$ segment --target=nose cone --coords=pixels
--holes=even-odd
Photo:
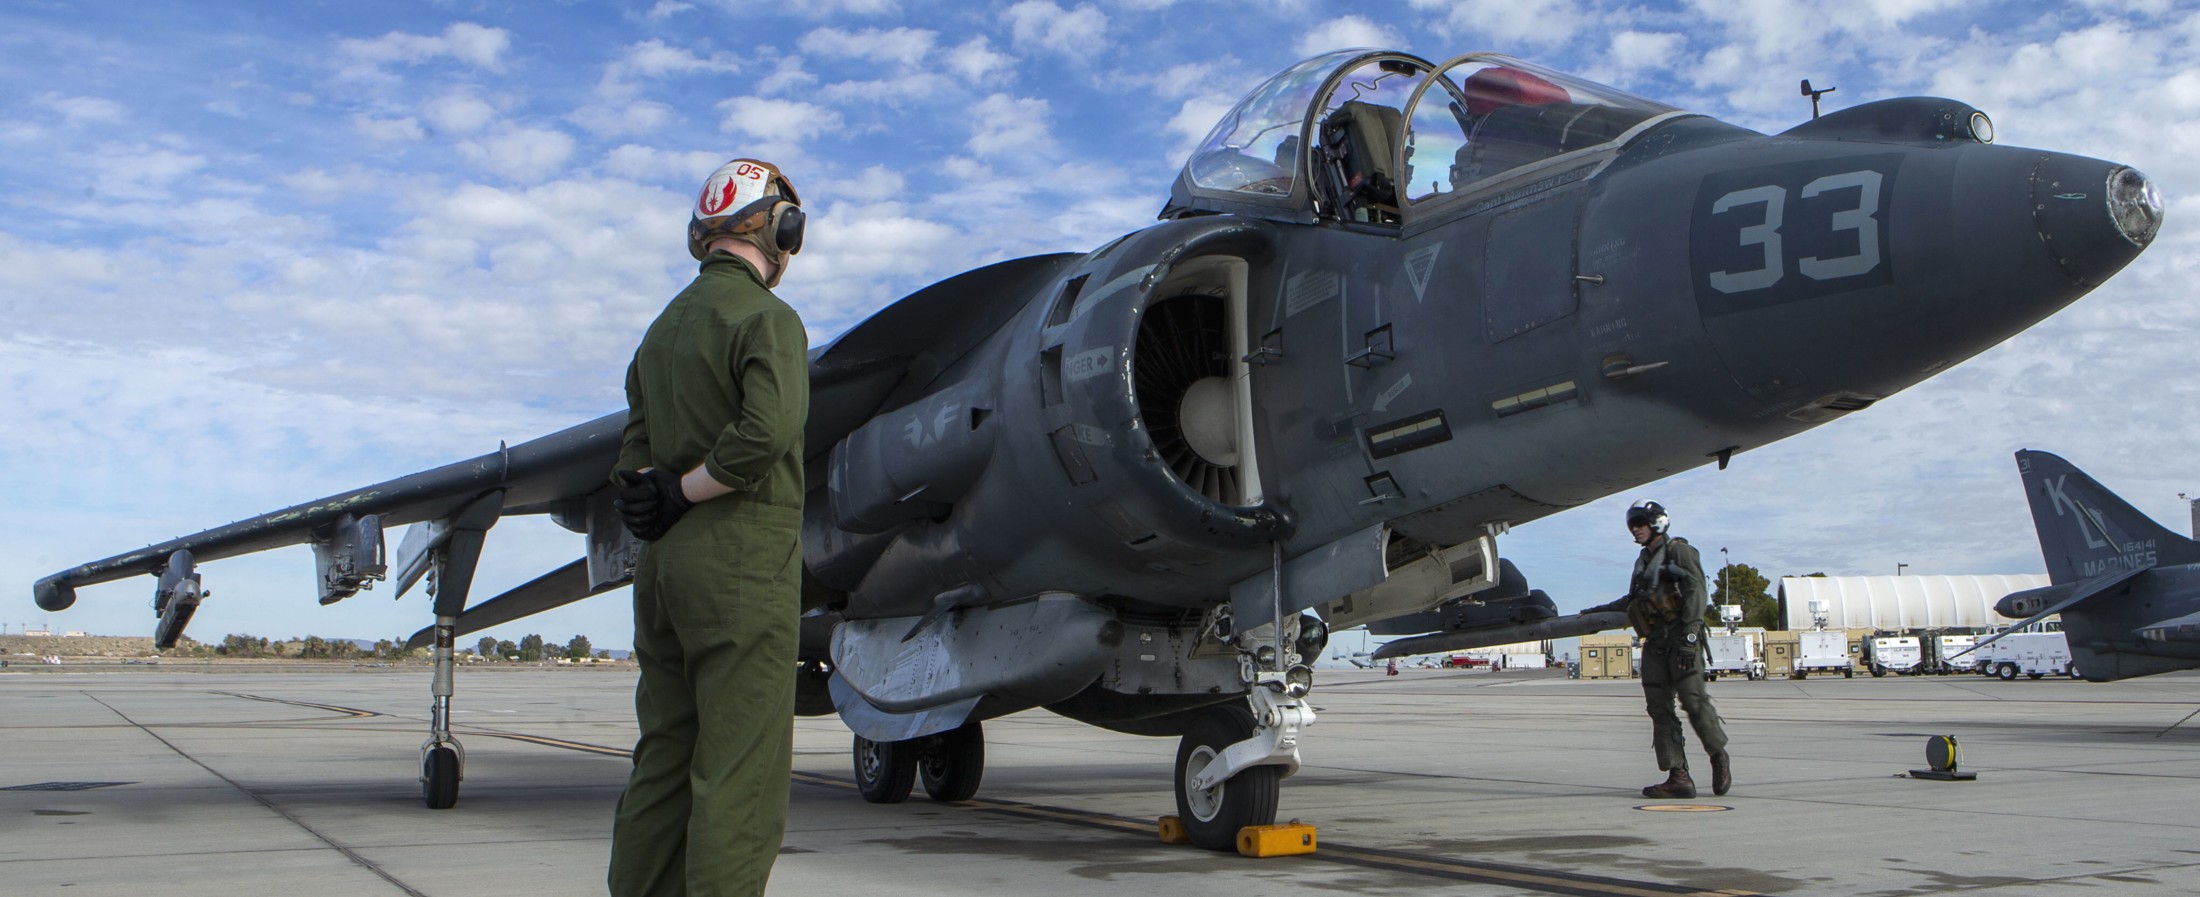
[[[1858,153],[1848,147],[1803,146],[1817,158],[1744,172],[1733,186],[1707,177],[1705,193],[1719,199],[1699,209],[1697,269],[1708,269],[1697,290],[1705,325],[1738,385],[1759,402],[1804,423],[1817,423],[1856,410],[2001,342],[2082,297],[2136,258],[2158,231],[2163,203],[2145,176],[2127,166],[2096,159],[2012,147],[1974,144]]]
[[[2148,246],[2159,229],[2163,213],[2162,202],[2152,182],[2136,169],[2076,156],[2043,155],[2034,171],[2031,194],[2036,227],[2044,248],[2073,282],[2089,288],[2100,285]]]

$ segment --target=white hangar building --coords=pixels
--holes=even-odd
[[[2047,575],[1924,575],[1824,577],[1783,577],[1776,595],[1787,630],[1805,630],[1814,626],[1809,604],[1813,599],[1827,601],[1827,628],[1902,631],[1933,630],[1986,630],[2006,626],[2016,621],[2002,617],[1994,611],[1994,604],[2010,593],[2050,585]]]

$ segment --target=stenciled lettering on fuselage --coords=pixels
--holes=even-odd
[[[1709,317],[1884,285],[1892,281],[1887,215],[1901,155],[1882,155],[1806,161],[1706,175],[1698,191],[1691,222],[1692,274],[1701,312]]]

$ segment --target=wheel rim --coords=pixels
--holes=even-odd
[[[857,749],[857,763],[859,775],[865,783],[880,781],[882,774],[882,764],[877,743],[866,740]]]
[[[1204,769],[1217,755],[1214,748],[1203,746],[1196,749],[1189,757],[1184,772],[1186,785],[1185,794],[1188,809],[1195,818],[1202,822],[1212,821],[1220,813],[1225,797],[1226,782],[1220,782],[1208,789],[1197,789],[1190,787],[1189,783],[1198,770]]]

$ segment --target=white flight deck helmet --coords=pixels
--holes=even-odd
[[[719,236],[733,235],[748,240],[776,264],[766,287],[775,287],[784,271],[788,257],[801,251],[805,221],[795,189],[776,166],[759,160],[740,158],[722,165],[706,182],[691,213],[688,238],[691,255],[699,261],[707,256],[707,245]]]
[[[1657,502],[1650,500],[1643,500],[1636,503],[1628,509],[1626,517],[1627,525],[1631,528],[1639,523],[1647,526],[1654,535],[1664,535],[1667,531],[1670,521],[1667,511]]]

